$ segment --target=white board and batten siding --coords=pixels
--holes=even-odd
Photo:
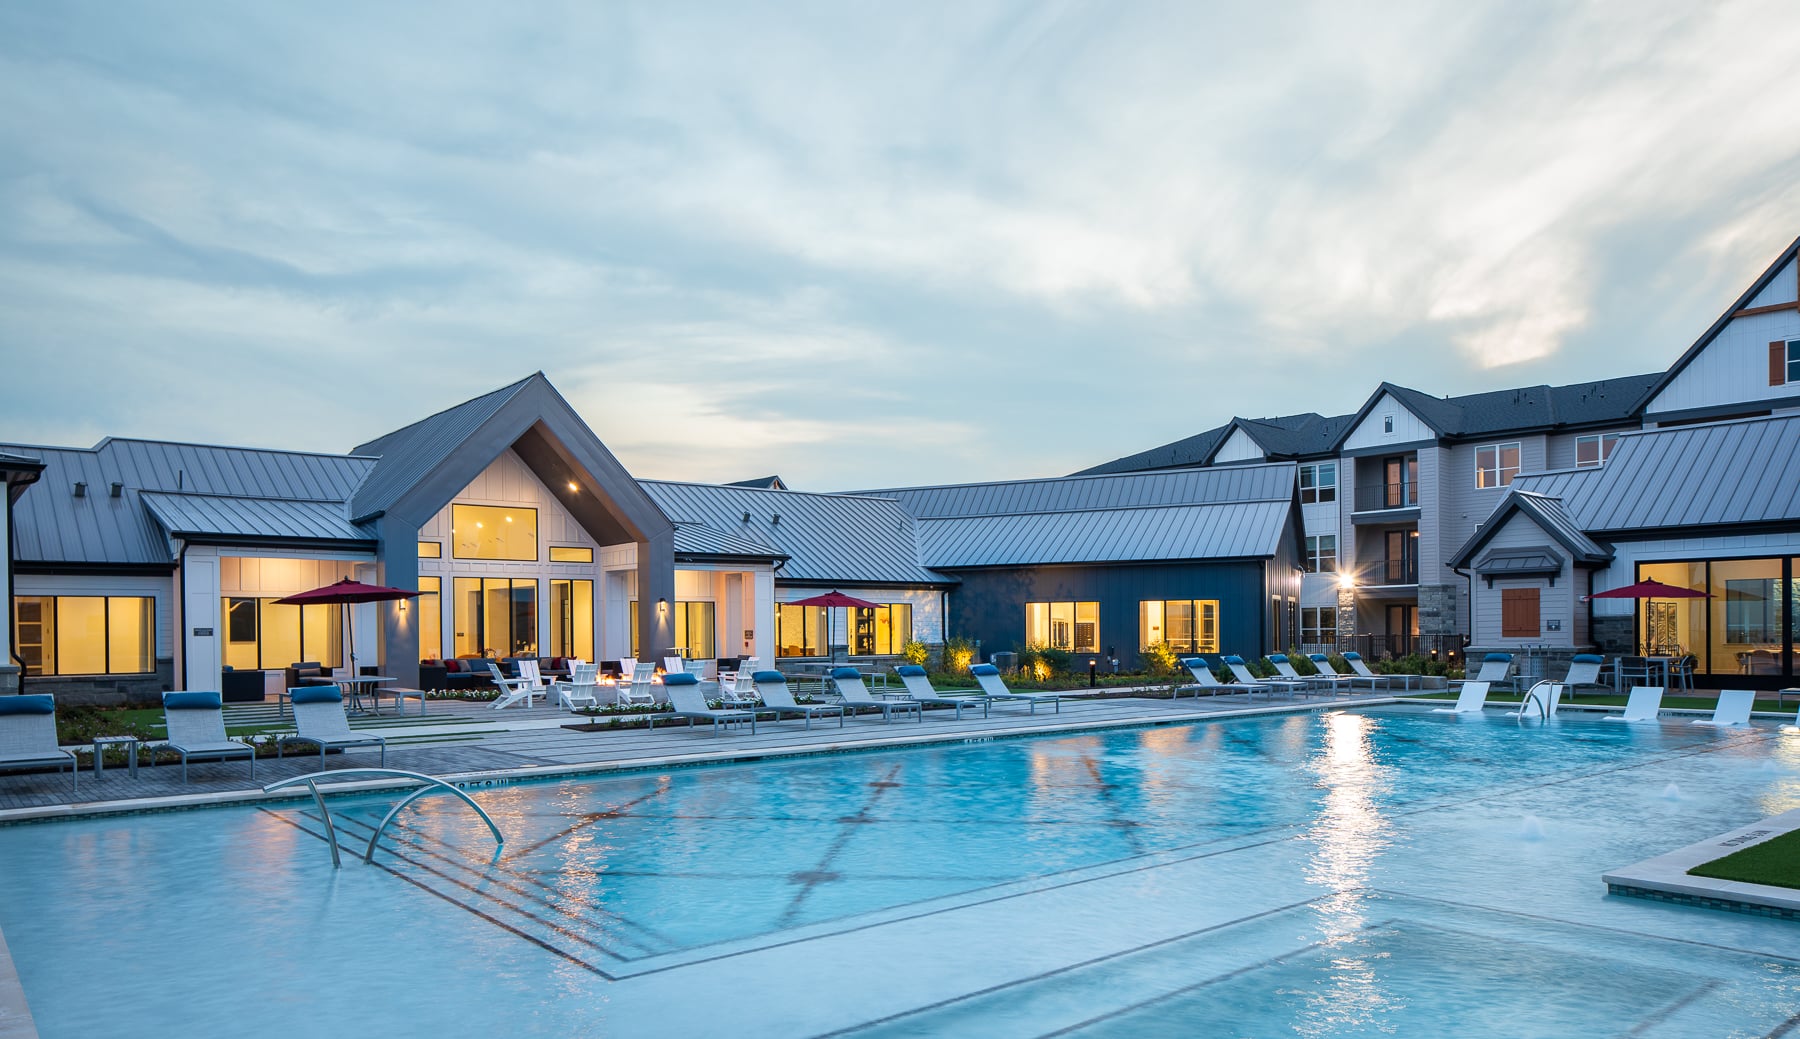
[[[1349,451],[1434,440],[1437,435],[1430,427],[1389,394],[1383,394],[1374,407],[1345,439],[1342,450]],[[1390,419],[1393,427],[1392,432],[1386,431]]]
[[[1265,457],[1264,451],[1253,439],[1241,429],[1234,429],[1232,433],[1216,452],[1213,461],[1215,465],[1235,462],[1262,461]]]
[[[1659,413],[1677,413],[1693,409],[1727,407],[1734,404],[1790,397],[1800,407],[1800,383],[1770,386],[1769,349],[1772,342],[1800,339],[1800,311],[1785,310],[1735,318],[1646,405],[1646,424],[1655,424]],[[1746,309],[1796,302],[1796,276],[1792,260],[1748,305]]]
[[[1586,582],[1569,562],[1567,553],[1549,534],[1527,517],[1516,514],[1486,544],[1482,554],[1495,549],[1534,547],[1547,547],[1564,562],[1553,587],[1548,576],[1538,575],[1496,579],[1490,589],[1484,576],[1476,575],[1472,607],[1472,643],[1479,646],[1541,646],[1567,647],[1586,644],[1585,606],[1577,601],[1586,590]],[[1538,633],[1528,637],[1507,637],[1503,636],[1502,609],[1503,589],[1538,588],[1540,613]],[[1559,621],[1561,631],[1548,630],[1548,621]],[[1576,615],[1583,614],[1578,625]]]

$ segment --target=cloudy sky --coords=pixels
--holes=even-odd
[[[683,4],[26,3],[0,5],[0,440],[89,445],[104,434],[337,450],[542,368],[638,476],[729,480],[779,472],[795,486],[820,489],[1061,474],[1242,416],[1354,410],[1382,378],[1443,394],[1661,370],[1800,232],[1800,17],[1789,0],[1724,3],[1091,3]]]

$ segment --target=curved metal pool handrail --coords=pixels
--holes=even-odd
[[[496,854],[504,845],[504,838],[500,830],[485,810],[462,790],[434,776],[400,769],[358,767],[332,770],[292,777],[263,786],[264,793],[303,783],[310,789],[323,817],[334,866],[340,865],[333,824],[317,784],[317,780],[357,775],[397,777],[415,780],[424,784],[393,807],[374,830],[365,853],[365,862],[371,862],[379,840],[386,827],[402,809],[433,789],[441,788],[453,794],[477,813],[487,826],[496,841]]]
[[[1551,709],[1549,704],[1537,695],[1537,691],[1544,686],[1549,686],[1555,691],[1558,684],[1546,679],[1538,682],[1527,690],[1520,703],[1516,716],[1521,720],[1525,717],[1528,708],[1535,707],[1541,720],[1547,722]]]

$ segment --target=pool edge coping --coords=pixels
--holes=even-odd
[[[19,976],[5,939],[4,931],[0,929],[0,1039],[40,1039],[25,995],[22,980]]]
[[[1039,723],[996,732],[936,732],[845,742],[818,743],[766,748],[721,748],[638,759],[575,762],[445,774],[436,778],[463,789],[574,776],[614,774],[849,753],[862,753],[922,746],[979,743],[1046,735],[1156,727],[1238,717],[1306,712],[1334,708],[1382,706],[1403,702],[1396,696],[1374,698],[1280,703],[1200,713],[1173,713],[1169,716]],[[0,826],[16,824],[212,807],[236,804],[278,803],[310,797],[303,785],[269,793],[257,788],[8,809],[0,809]],[[413,786],[409,779],[381,779],[319,785],[321,794],[342,795]]]
[[[1795,809],[1717,834],[1705,840],[1601,874],[1610,894],[1666,901],[1709,908],[1800,920],[1800,890],[1690,875],[1689,869],[1800,829],[1800,809]]]

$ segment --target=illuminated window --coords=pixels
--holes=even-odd
[[[809,607],[780,604],[777,611],[776,624],[777,657],[807,657],[825,655],[825,630],[826,610],[822,607]]]
[[[1301,642],[1307,645],[1334,645],[1337,637],[1337,609],[1333,607],[1302,607]]]
[[[505,657],[537,653],[537,582],[533,580],[490,579],[456,577],[454,581],[454,648],[458,657],[492,656]]]
[[[443,652],[442,631],[441,578],[433,576],[421,576],[418,582],[420,594],[415,604],[419,635],[419,651],[422,659],[438,659]]]
[[[417,543],[418,547],[418,557],[422,559],[436,559],[442,557],[442,544],[439,542],[422,540]]]
[[[14,645],[29,675],[145,674],[154,672],[154,599],[147,597],[59,596],[22,596],[14,598]]]
[[[593,563],[593,548],[587,547],[551,546],[548,550],[550,562]]]
[[[1028,645],[1038,645],[1080,653],[1097,653],[1099,649],[1098,627],[1099,609],[1097,602],[1049,602],[1026,604],[1026,636]]]
[[[1218,625],[1220,602],[1216,600],[1151,600],[1140,602],[1140,650],[1158,642],[1165,643],[1177,652],[1219,652]]]
[[[273,670],[304,661],[316,661],[330,668],[342,665],[343,607],[336,604],[314,604],[303,606],[280,604],[269,598],[232,597],[222,600],[225,636],[223,663],[239,670]]]
[[[476,559],[534,561],[538,559],[537,514],[536,509],[506,506],[482,506],[457,504],[452,506],[452,529],[453,557],[459,559]]]
[[[551,656],[576,657],[587,662],[594,660],[594,582],[590,580],[574,580],[554,579],[550,582],[551,604]]]
[[[1517,443],[1481,446],[1476,449],[1476,488],[1496,488],[1509,485],[1521,469],[1521,445]]]

